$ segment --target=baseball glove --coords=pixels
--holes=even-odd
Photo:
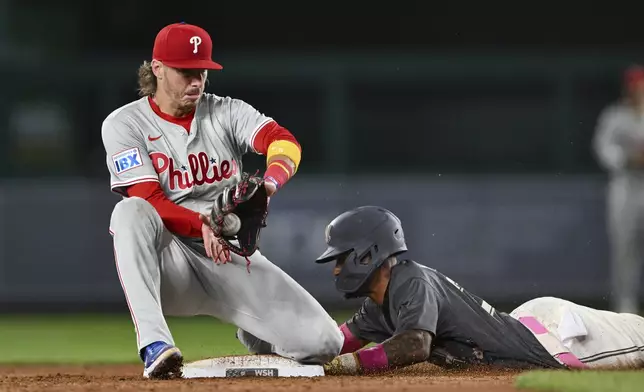
[[[261,231],[266,225],[266,219],[268,212],[268,198],[263,178],[243,172],[241,179],[236,185],[227,187],[216,196],[210,216],[210,225],[214,233],[228,250],[241,256],[248,257],[258,249]],[[224,230],[225,216],[232,213],[236,214],[241,223],[239,230],[233,235],[225,235]],[[234,239],[239,245],[233,244]]]

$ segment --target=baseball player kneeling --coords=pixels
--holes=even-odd
[[[156,35],[151,62],[145,61],[139,69],[139,89],[142,97],[113,111],[103,122],[102,135],[113,192],[124,197],[113,209],[110,225],[118,274],[136,332],[137,351],[144,364],[144,376],[148,378],[169,378],[181,375],[183,355],[175,345],[164,315],[186,316],[209,315],[238,326],[237,338],[252,352],[273,353],[303,362],[322,364],[339,354],[343,338],[333,320],[313,297],[257,249],[261,229],[266,226],[268,198],[279,192],[298,170],[301,157],[300,145],[289,131],[242,100],[204,93],[208,70],[219,70],[223,67],[212,60],[212,42],[208,33],[198,26],[178,23],[166,26]],[[266,156],[267,168],[262,177],[242,172],[242,157],[250,152]]]
[[[461,368],[472,366],[488,366],[523,369],[536,368],[628,368],[644,366],[644,318],[633,314],[621,314],[588,308],[562,299],[549,297],[534,299],[523,304],[509,314],[498,311],[484,300],[469,292],[448,277],[433,269],[399,256],[407,250],[401,221],[390,211],[376,206],[364,206],[342,213],[327,226],[326,237],[328,248],[315,262],[320,263],[335,261],[336,288],[347,297],[368,297],[356,314],[339,327],[345,338],[340,355],[323,366],[327,374],[336,375],[368,374],[407,366],[427,361],[440,367]]]

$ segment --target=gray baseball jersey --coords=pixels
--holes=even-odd
[[[138,351],[154,342],[160,341],[175,344],[164,315],[184,316],[209,315],[240,328],[238,336],[253,336],[265,345],[239,338],[251,352],[256,346],[268,346],[271,352],[296,360],[324,363],[338,354],[342,346],[342,335],[335,322],[313,296],[258,250],[247,258],[231,253],[231,262],[218,266],[202,252],[204,246],[198,247],[199,238],[189,242],[170,233],[153,205],[138,197],[124,197],[114,208],[110,221],[117,272],[135,326]],[[254,138],[263,125],[273,120],[242,101],[205,94],[198,104],[189,134],[182,126],[164,120],[154,112],[146,97],[119,108],[109,115],[103,123],[102,132],[112,190],[124,195],[126,186],[147,181],[157,181],[171,201],[197,212],[208,213],[215,195],[223,188],[240,178],[242,155],[253,150]]]
[[[272,120],[241,100],[205,93],[197,106],[190,133],[181,126],[165,120],[154,113],[146,97],[119,108],[107,117],[103,124],[102,134],[113,191],[123,194],[125,187],[141,182],[158,181],[168,198],[175,203],[198,212],[208,212],[214,196],[226,186],[240,179],[242,156],[253,149],[254,137],[261,127]]]
[[[370,299],[366,300],[356,314],[346,324],[353,334],[361,339],[378,343],[405,331],[415,329],[429,331],[434,337],[429,361],[437,365],[449,367],[473,364],[496,365],[507,367],[544,367],[561,368],[560,364],[548,353],[529,330],[509,315],[497,311],[485,301],[471,294],[443,274],[412,261],[406,260],[393,267],[391,278],[382,307]]]
[[[644,153],[644,117],[625,104],[613,104],[604,109],[599,117],[593,143],[594,150],[600,165],[610,173],[610,182],[607,192],[607,223],[611,244],[611,274],[613,294],[613,306],[617,311],[637,313],[638,307],[638,298],[641,272],[644,265],[644,248],[641,243],[640,234],[644,228],[644,220],[641,215],[644,210],[644,167],[635,168],[627,166],[627,161],[635,155]]]
[[[594,150],[601,166],[608,170],[613,174],[625,174],[627,170],[626,163],[629,157],[635,154],[640,154],[644,148],[644,118],[627,105],[616,103],[609,106],[602,111],[598,119],[597,127],[593,142]]]

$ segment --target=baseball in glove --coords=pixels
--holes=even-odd
[[[244,257],[250,256],[258,249],[261,231],[266,225],[266,219],[268,212],[268,198],[263,178],[243,172],[241,179],[236,185],[227,187],[215,198],[213,207],[210,214],[210,226],[222,245],[230,251]],[[227,214],[235,214],[241,223],[239,230],[233,234],[224,232]],[[235,239],[238,245],[234,244]]]

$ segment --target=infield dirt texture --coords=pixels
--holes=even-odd
[[[111,391],[218,391],[243,392],[266,391],[353,392],[417,391],[438,392],[446,391],[457,392],[483,392],[492,391],[496,392],[515,391],[513,384],[516,372],[492,372],[488,371],[456,372],[447,372],[430,365],[417,365],[401,371],[393,372],[378,376],[342,377],[329,376],[312,378],[272,378],[200,379],[153,381],[141,378],[142,369],[140,365],[46,366],[23,365],[25,366],[0,366],[0,391]]]

